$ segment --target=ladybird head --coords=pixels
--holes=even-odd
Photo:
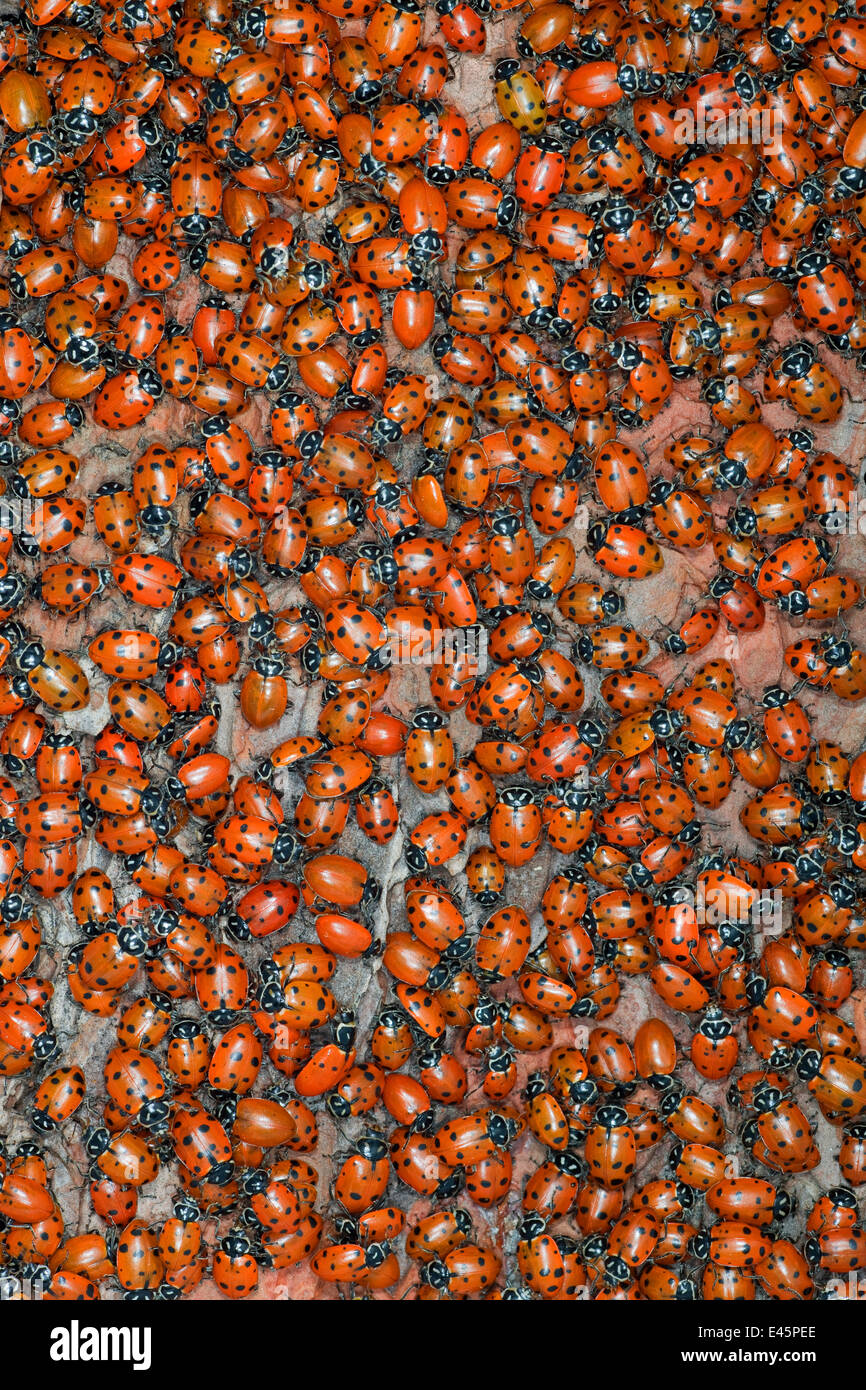
[[[226,1186],[234,1177],[235,1166],[233,1160],[228,1160],[212,1165],[207,1174],[207,1181],[217,1186]]]
[[[373,1163],[381,1162],[388,1156],[388,1145],[381,1136],[371,1133],[360,1136],[355,1146],[358,1154],[367,1161]]]
[[[512,227],[517,218],[517,214],[520,209],[520,205],[512,193],[503,193],[496,211],[496,225],[501,233]]]
[[[23,672],[30,672],[45,664],[45,647],[38,641],[30,641],[14,651],[14,660],[19,670]]]
[[[140,927],[127,925],[119,928],[116,934],[119,949],[127,954],[142,957],[146,954],[148,947],[147,937]]]
[[[520,71],[520,63],[514,59],[506,59],[498,61],[494,69],[494,81],[499,82],[506,81]]]
[[[437,1290],[444,1290],[448,1288],[451,1278],[450,1271],[442,1260],[435,1258],[422,1267],[422,1282]]]
[[[83,1139],[86,1154],[89,1158],[94,1159],[99,1157],[107,1151],[111,1142],[111,1135],[105,1127],[92,1127],[85,1131]]]
[[[137,1116],[138,1122],[151,1131],[162,1131],[166,1129],[170,1112],[169,1106],[165,1101],[147,1101],[141,1108]]]
[[[788,593],[776,596],[776,604],[781,612],[794,617],[804,616],[809,611],[810,603],[807,594],[798,588],[794,588]],[[829,521],[829,517],[824,517],[823,522]],[[833,513],[829,513],[831,518]]]
[[[33,1044],[33,1055],[36,1060],[42,1062],[47,1061],[56,1056],[60,1050],[57,1038],[51,1029],[47,1028],[44,1032],[38,1035]]]
[[[762,1079],[754,1087],[752,1102],[753,1107],[758,1114],[766,1114],[775,1111],[782,1102],[782,1091]]]
[[[799,1078],[807,1083],[819,1075],[822,1058],[822,1054],[816,1049],[803,1047],[799,1052],[796,1064],[796,1072]]]
[[[705,1262],[709,1258],[710,1248],[710,1236],[708,1232],[702,1231],[691,1237],[688,1243],[688,1253],[695,1259],[701,1262]]]

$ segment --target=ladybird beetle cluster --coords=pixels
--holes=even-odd
[[[38,1274],[48,1298],[313,1297],[653,1300],[828,1297],[866,1258],[857,1192],[866,1181],[866,1034],[860,998],[866,942],[866,754],[820,735],[866,696],[866,654],[852,638],[862,585],[840,567],[834,524],[857,506],[857,477],[825,444],[866,346],[866,14],[862,0],[600,0],[587,4],[510,0],[25,0],[21,19],[0,21],[0,479],[0,1053],[9,1140],[0,1160],[0,1265],[6,1283]],[[696,603],[666,636],[634,616],[663,573],[698,581]],[[781,633],[777,684],[747,692],[729,655]],[[696,423],[664,434],[683,401]],[[769,898],[783,906],[772,931],[758,910]]]

